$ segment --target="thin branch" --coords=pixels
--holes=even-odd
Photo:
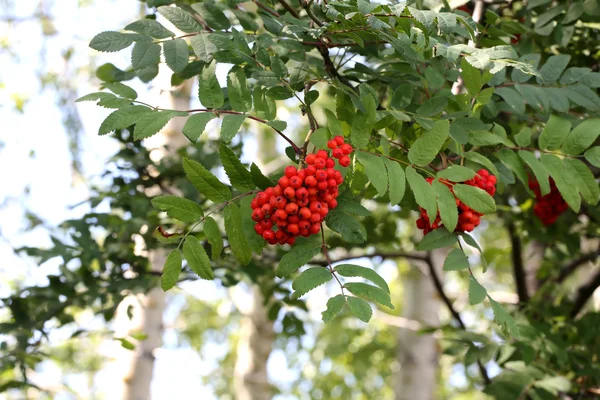
[[[560,268],[559,274],[556,280],[559,283],[563,282],[567,277],[573,273],[582,265],[590,261],[597,260],[600,255],[600,248],[594,252],[582,255],[582,256],[574,260]]]
[[[441,281],[436,272],[430,252],[428,252],[425,261],[427,265],[430,275],[435,288],[439,295],[442,299],[449,311],[453,317],[462,329],[466,331],[467,329],[459,313],[453,306],[452,301],[448,297],[445,292]],[[478,360],[477,362],[480,373],[486,385],[488,385],[491,381],[483,364]]]
[[[425,256],[417,254],[412,253],[398,252],[392,252],[388,253],[377,253],[371,254],[349,255],[330,262],[335,263],[363,258],[379,258],[384,259],[399,258],[403,258],[421,261],[426,261],[427,259]],[[311,261],[310,264],[314,265],[323,266],[327,266],[328,260],[319,260],[317,261]]]
[[[516,290],[519,298],[519,302],[522,304],[526,303],[529,299],[529,295],[527,289],[526,278],[526,274],[522,258],[522,246],[520,238],[516,231],[516,228],[513,223],[509,223],[508,228],[511,244],[511,253],[513,268],[513,272],[516,286]]]
[[[324,25],[314,14],[311,9],[311,6],[312,0],[299,0],[306,12],[310,19],[316,23],[320,28]]]
[[[299,19],[301,18],[294,8],[289,5],[285,0],[278,0],[281,5],[291,14],[296,18]]]
[[[321,223],[321,230],[322,246],[322,251],[325,257],[327,264],[324,266],[329,269],[329,271],[331,274],[335,279],[339,285],[341,290],[341,295],[345,296],[344,286],[337,275],[336,271],[333,269],[331,259],[330,259],[324,233],[324,226],[322,222]]]
[[[577,293],[572,310],[571,309],[570,316],[571,318],[575,318],[583,308],[598,287],[600,287],[600,271],[598,271],[587,284],[583,285],[578,289]]]
[[[333,78],[337,78],[341,82],[356,92],[357,90],[346,78],[341,75],[335,66],[330,56],[327,48],[323,47],[318,47],[318,50],[322,57],[324,61],[324,65],[325,69],[329,75]]]
[[[268,7],[260,2],[256,0],[253,0],[254,3],[258,5],[257,6],[261,8],[270,14],[278,18],[280,17],[280,14],[273,10]]]

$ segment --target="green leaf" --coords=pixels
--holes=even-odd
[[[570,380],[565,377],[561,376],[550,376],[534,382],[532,386],[538,387],[557,396],[559,395],[559,392],[568,392],[571,388],[571,384]],[[581,7],[581,3],[574,3],[570,6],[578,5],[577,4]]]
[[[276,104],[271,98],[266,95],[266,91],[261,87],[255,87],[253,94],[253,98],[254,106],[257,116],[266,120],[271,120],[275,118],[277,109]]]
[[[223,241],[220,230],[215,220],[211,217],[206,217],[203,228],[204,233],[208,241],[211,246],[211,257],[214,262],[219,259],[223,249]]]
[[[584,153],[585,158],[589,163],[598,168],[600,168],[600,146],[596,146],[591,148]]]
[[[226,173],[230,180],[232,186],[242,192],[246,192],[254,189],[255,187],[250,172],[246,169],[238,158],[233,152],[233,151],[223,144],[220,144],[219,151],[220,157]]]
[[[124,29],[128,31],[133,31],[142,34],[150,36],[157,39],[164,39],[175,36],[175,34],[167,29],[161,24],[155,20],[147,19],[142,19],[129,24]]]
[[[515,152],[511,150],[507,149],[502,149],[493,154],[512,171],[516,174],[519,179],[523,184],[525,188],[529,191],[528,184],[528,176],[523,164]]]
[[[526,110],[525,105],[521,96],[515,89],[507,87],[500,87],[495,90],[495,94],[500,96],[513,110],[519,114],[524,114]]]
[[[189,58],[189,54],[187,42],[185,40],[178,38],[179,39],[170,40],[162,43],[163,47],[163,51],[165,58],[166,62],[170,69],[174,72],[181,72],[187,66]]]
[[[171,251],[166,260],[161,277],[161,286],[163,291],[167,291],[173,287],[177,283],[182,267],[182,257],[179,249],[174,249],[176,250]]]
[[[200,113],[194,114],[188,118],[182,130],[182,132],[192,143],[196,143],[204,131],[208,122],[214,118],[214,114],[209,112],[207,113]]]
[[[474,145],[479,146],[486,146],[495,145],[501,143],[512,147],[515,145],[504,137],[497,134],[485,131],[480,131],[478,130],[469,132],[468,142]]]
[[[548,154],[542,154],[540,158],[541,162],[546,168],[555,182],[556,186],[563,198],[567,203],[575,212],[579,212],[581,203],[581,199],[578,192],[573,189],[572,177],[569,176],[566,171],[560,158],[554,155]]]
[[[535,156],[532,152],[521,150],[518,153],[521,158],[527,163],[533,172],[535,176],[537,181],[540,185],[540,191],[542,195],[550,194],[549,173],[545,168]]]
[[[83,96],[75,100],[75,102],[95,101],[100,100],[107,98],[112,98],[116,97],[111,93],[103,92],[95,92]]]
[[[437,214],[437,206],[435,193],[431,185],[419,174],[411,167],[407,167],[405,171],[406,173],[406,178],[410,187],[413,192],[414,197],[417,204],[426,210],[430,221],[434,221]]]
[[[356,265],[350,264],[340,264],[333,269],[340,275],[346,277],[360,277],[368,280],[372,282],[388,293],[390,293],[389,287],[386,282],[377,272],[372,269]]]
[[[332,274],[327,268],[319,267],[313,267],[304,271],[296,278],[294,280],[292,284],[292,288],[294,291],[292,295],[292,299],[297,299],[319,286],[326,283],[332,279]]]
[[[244,266],[249,264],[252,259],[252,252],[242,227],[242,216],[239,208],[236,203],[231,203],[224,209],[224,220],[225,230],[228,236],[228,242],[236,259]]]
[[[135,100],[138,96],[137,92],[128,86],[119,82],[115,82],[113,83],[103,83],[101,88],[105,88],[118,95],[128,99]]]
[[[369,322],[372,316],[372,310],[370,305],[364,300],[357,297],[349,296],[345,298],[352,314],[364,322]]]
[[[441,149],[443,145],[448,137],[450,128],[448,120],[438,120],[432,129],[426,132],[414,142],[408,153],[408,157],[411,162],[412,163],[419,166],[425,166],[432,162]]]
[[[440,214],[440,217],[444,226],[448,231],[453,232],[457,226],[458,220],[458,211],[455,198],[447,186],[437,180],[433,180],[433,188],[437,197],[437,202]]]
[[[321,127],[314,131],[310,138],[309,142],[319,149],[327,149],[327,142],[331,137],[330,133],[328,128]]]
[[[275,186],[275,182],[266,177],[260,170],[257,165],[253,163],[250,169],[253,182],[256,186],[262,190],[264,190],[270,187]]]
[[[465,152],[465,158],[473,162],[481,165],[487,168],[493,175],[497,177],[499,176],[499,172],[494,164],[486,157],[476,152]]]
[[[532,75],[524,72],[514,67],[511,73],[511,80],[516,83],[524,83],[531,79]],[[526,63],[531,65],[535,68],[538,67],[541,56],[541,54],[527,54],[521,57],[520,57],[518,61]]]
[[[538,140],[541,149],[554,150],[558,149],[569,134],[571,127],[571,122],[561,117],[551,115]]]
[[[389,308],[394,310],[394,307],[391,301],[389,293],[388,293],[380,288],[375,286],[360,282],[348,282],[343,285],[348,291],[357,296],[360,296],[372,301],[376,302]]]
[[[600,108],[600,99],[595,91],[586,86],[582,84],[577,84],[563,88],[563,94],[567,96],[572,102],[579,106],[586,108],[587,110],[596,111]]]
[[[230,114],[226,114],[223,118],[220,135],[223,142],[228,143],[236,136],[244,122],[247,116],[246,115]]]
[[[116,130],[124,129],[136,123],[144,114],[151,113],[152,110],[144,106],[135,105],[133,106],[125,106],[111,113],[102,123],[99,129],[99,135],[103,135]]]
[[[248,112],[252,107],[252,97],[247,85],[247,81],[243,69],[236,66],[229,71],[227,78],[227,84],[229,100],[233,110],[243,112]]]
[[[153,65],[157,65],[160,61],[160,57],[161,49],[159,45],[155,43],[147,42],[136,42],[133,48],[132,53],[131,60],[132,66],[135,70],[139,70],[147,67]]]
[[[591,205],[597,205],[600,195],[600,189],[593,174],[587,166],[581,161],[577,159],[564,159],[563,163],[565,167],[567,175],[570,176],[575,183],[584,200]]]
[[[282,257],[276,271],[276,275],[281,278],[288,276],[304,265],[310,262],[314,256],[320,253],[322,247],[320,242],[313,241],[305,244],[295,246],[287,253]]]
[[[366,175],[379,194],[384,195],[387,191],[388,181],[388,177],[386,168],[382,158],[372,154],[363,152],[357,152],[356,155],[357,160],[364,166],[365,172]]]
[[[530,127],[525,127],[521,129],[521,130],[514,138],[517,144],[522,147],[530,146],[531,140],[532,131]]]
[[[453,188],[456,197],[475,211],[486,214],[491,213],[496,211],[496,205],[494,199],[485,191],[477,187],[461,184],[455,184]]]
[[[128,34],[124,34],[119,32],[110,31],[106,31],[98,34],[90,41],[89,47],[96,50],[104,52],[113,52],[121,50],[130,46],[133,42],[133,36]]]
[[[387,173],[389,180],[389,196],[391,205],[399,204],[404,196],[406,187],[406,179],[404,171],[400,165],[400,164],[389,159],[384,157],[382,157],[384,163],[387,169]]]
[[[189,267],[201,278],[206,280],[210,280],[214,279],[214,274],[210,264],[210,261],[206,252],[199,241],[195,236],[188,235],[183,245],[183,253]]]
[[[159,111],[155,112],[143,113],[135,125],[133,136],[134,140],[139,140],[153,136],[157,133],[173,118],[177,116],[187,116],[187,113],[174,111]]]
[[[252,199],[248,196],[241,199],[240,204],[240,211],[242,215],[242,222],[244,231],[249,244],[252,251],[256,254],[261,254],[263,249],[267,244],[263,237],[257,234],[256,233],[254,227],[256,223],[252,219],[252,212],[251,205]]]
[[[327,119],[327,126],[332,135],[335,136],[339,135],[342,136],[344,135],[344,132],[340,122],[337,118],[333,112],[327,109],[324,109]]]
[[[224,97],[223,92],[220,86],[215,73],[216,66],[216,62],[214,61],[203,67],[199,80],[199,99],[204,106],[211,109],[216,109],[223,105],[224,101]]]
[[[346,302],[346,297],[340,294],[330,298],[327,303],[327,307],[325,311],[322,312],[322,320],[325,324],[330,321],[336,317],[341,311],[343,307]]]
[[[537,82],[540,84],[544,84],[548,85],[556,82],[564,70],[567,66],[570,60],[571,55],[561,55],[551,56],[546,62],[539,70],[540,74],[537,78]]]
[[[166,244],[170,244],[179,243],[184,236],[182,233],[176,233],[170,234],[166,232],[160,227],[158,227],[153,231],[152,236],[160,242]]]
[[[417,249],[421,251],[425,251],[432,250],[445,247],[450,246],[456,243],[457,239],[456,235],[452,234],[447,229],[442,227],[434,230],[425,235],[421,242],[417,245]]]
[[[176,27],[180,30],[186,33],[194,33],[201,32],[205,29],[188,13],[180,8],[167,6],[162,6],[157,9],[159,13],[165,17],[168,20]]]
[[[445,271],[455,271],[467,269],[469,268],[469,263],[467,257],[461,249],[455,249],[451,250],[447,256],[444,262],[443,269]]]
[[[469,291],[468,295],[469,299],[469,305],[475,305],[480,303],[487,297],[487,292],[485,288],[471,275],[469,282]]]
[[[340,210],[336,209],[334,210],[330,210],[325,220],[328,227],[341,235],[343,239],[351,243],[364,243],[367,239],[367,233],[364,227],[356,218],[349,214]]]
[[[594,143],[600,134],[600,119],[589,119],[584,121],[572,130],[563,142],[561,150],[566,154],[573,155],[577,155],[581,153]]]
[[[193,160],[183,157],[183,164],[184,170],[188,179],[204,197],[216,203],[224,202],[231,199],[231,193],[229,188],[221,182],[201,164]]]
[[[183,222],[195,222],[204,216],[204,213],[201,207],[196,203],[190,200],[176,196],[170,195],[159,196],[152,199],[152,205],[156,208],[167,213],[171,217]]]
[[[194,52],[200,61],[207,63],[211,62],[213,58],[213,54],[217,52],[217,47],[210,41],[209,37],[210,33],[200,33],[190,38],[190,43]]]
[[[431,117],[439,114],[447,108],[448,103],[448,99],[445,97],[434,97],[427,100],[416,110],[417,114],[422,116]]]
[[[368,122],[367,118],[364,113],[359,113],[353,116],[351,127],[351,143],[357,148],[365,148],[368,144],[372,129],[372,125]]]
[[[489,301],[490,301],[496,322],[506,328],[506,329],[513,337],[518,338],[519,336],[519,331],[516,322],[512,316],[504,309],[504,307],[490,297],[488,296]]]
[[[472,169],[457,165],[454,165],[447,168],[443,169],[437,173],[437,177],[443,179],[453,182],[463,182],[471,179],[475,177],[476,173]]]
[[[211,3],[206,2],[202,3],[196,3],[192,4],[192,8],[197,12],[198,12],[210,28],[217,30],[226,30],[231,27],[231,23],[223,12],[217,7]]]
[[[240,24],[242,28],[248,31],[252,31],[254,32],[258,30],[259,26],[250,15],[250,14],[240,9],[234,9],[232,10],[231,10],[238,19]]]
[[[480,71],[472,66],[464,58],[461,62],[462,75],[464,84],[469,94],[473,97],[477,95],[481,89],[482,85],[483,85],[481,73]]]

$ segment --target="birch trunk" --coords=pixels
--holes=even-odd
[[[124,337],[137,333],[143,333],[147,338],[136,343],[135,351],[122,350],[117,356],[116,365],[123,379],[117,386],[118,394],[112,398],[127,400],[151,400],[151,385],[155,358],[154,351],[161,346],[163,329],[163,315],[166,305],[166,295],[160,287],[156,287],[149,290],[146,294],[128,297],[119,306],[115,319],[115,337]],[[154,150],[151,155],[154,161],[159,161],[164,158],[174,156],[180,148],[187,145],[187,140],[181,132],[185,119],[175,118],[163,130],[161,134],[147,140],[146,146]],[[168,109],[186,110],[190,108],[191,81],[187,81],[177,90],[172,92],[167,90],[161,92],[161,105]],[[151,272],[161,272],[168,254],[167,249],[155,249],[147,252]],[[132,314],[132,318],[127,318],[128,311]],[[171,191],[176,192],[176,188],[170,188]]]
[[[400,364],[400,370],[396,379],[395,392],[395,400],[433,400],[436,394],[439,359],[438,345],[433,334],[420,334],[413,329],[405,328],[399,328],[397,352],[397,359]],[[423,326],[439,326],[440,322],[439,316],[440,302],[428,272],[427,264],[421,261],[410,260],[411,270],[403,279],[404,295],[402,317],[419,323]],[[437,250],[432,252],[432,262],[438,276],[441,277],[441,269],[446,252]]]

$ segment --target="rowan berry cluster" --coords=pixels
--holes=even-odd
[[[472,209],[455,196],[456,205],[458,210],[458,222],[454,232],[470,232],[480,224],[480,220],[483,214]],[[481,169],[474,178],[464,182],[464,184],[477,187],[485,191],[492,196],[495,194],[496,177],[490,174],[487,170]],[[420,217],[416,222],[417,228],[422,229],[424,234],[426,234],[433,230],[443,226],[439,211],[432,225],[424,208],[420,208]],[[439,180],[451,189],[450,190],[454,195],[453,186],[455,182],[451,182],[446,180]],[[427,182],[431,184],[434,178],[426,178]]]
[[[341,172],[335,169],[335,160],[329,157],[329,151],[320,150],[315,154],[308,154],[305,159],[307,166],[301,169],[291,166],[285,168],[284,175],[279,180],[277,185],[256,194],[251,203],[252,213],[252,218],[256,223],[254,228],[257,234],[261,235],[269,244],[294,244],[297,236],[307,237],[320,231],[321,223],[330,210],[337,207],[338,188],[344,181]],[[328,147],[332,149],[333,157],[338,159],[341,166],[347,167],[350,163],[349,155],[353,150],[352,146],[345,143],[343,136],[337,136],[328,142]]]
[[[533,208],[534,213],[542,222],[546,226],[553,224],[561,214],[565,212],[568,208],[567,204],[556,187],[554,180],[550,177],[550,184],[551,192],[543,196],[542,197],[539,183],[531,177],[528,184],[529,188],[533,191],[536,197],[536,203]]]

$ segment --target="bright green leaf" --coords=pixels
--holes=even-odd
[[[313,267],[302,272],[292,283],[292,289],[294,289],[292,296],[293,299],[297,299],[319,286],[326,283],[332,279],[332,273],[327,268],[319,267]]]
[[[372,282],[388,293],[390,293],[389,287],[383,278],[373,269],[351,264],[340,264],[333,269],[340,275],[346,277],[361,277],[368,280]]]
[[[450,128],[448,120],[440,120],[435,123],[434,127],[426,132],[414,142],[408,153],[408,157],[411,162],[412,163],[419,166],[425,166],[432,162],[441,149],[443,145],[448,137]]]
[[[224,218],[225,230],[228,236],[228,241],[234,256],[243,266],[248,265],[252,258],[252,252],[242,227],[242,216],[239,207],[234,203],[230,203],[224,210]]]
[[[417,250],[424,251],[432,250],[449,246],[454,245],[457,241],[457,236],[451,233],[445,228],[438,228],[428,233],[421,241],[417,246]]]
[[[161,277],[161,286],[164,292],[170,289],[177,283],[182,267],[182,257],[179,249],[175,249],[171,251],[166,260]]]
[[[447,256],[444,262],[443,269],[445,271],[454,271],[468,269],[469,265],[468,258],[461,249],[456,249],[451,250]]]
[[[203,196],[216,203],[223,202],[231,199],[231,193],[229,188],[221,182],[214,175],[198,162],[184,157],[183,160],[183,166],[187,177],[190,181]]]

